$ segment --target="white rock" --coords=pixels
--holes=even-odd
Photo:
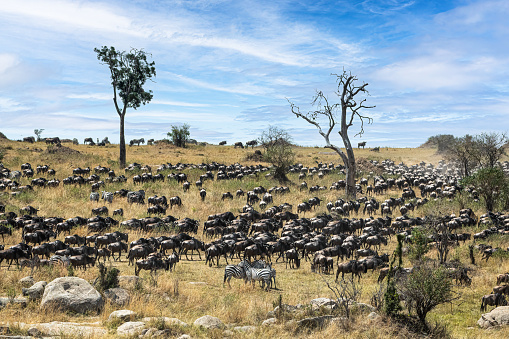
[[[104,301],[100,293],[85,280],[77,277],[61,277],[63,278],[58,278],[47,284],[43,296],[41,303],[41,309],[47,306],[56,307],[64,311],[73,311],[77,313],[98,312],[103,308]]]
[[[108,319],[110,320],[119,319],[123,321],[127,321],[135,318],[136,316],[136,312],[129,310],[119,310],[115,311],[110,314]]]
[[[143,322],[126,322],[118,327],[117,330],[117,335],[122,336],[133,336],[137,334],[140,334],[144,328],[146,324]]]
[[[218,328],[222,329],[226,326],[221,322],[221,320],[215,317],[209,315],[205,315],[205,316],[199,318],[195,320],[194,325],[196,326],[200,326],[209,329],[214,328]]]
[[[479,326],[486,329],[498,326],[507,325],[509,324],[509,306],[499,306],[490,312],[485,314],[482,314],[481,318],[477,322]]]

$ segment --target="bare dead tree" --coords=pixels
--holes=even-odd
[[[356,303],[360,299],[362,292],[362,286],[360,283],[356,283],[353,277],[348,278],[340,282],[336,282],[332,287],[327,280],[321,275],[322,279],[335,296],[336,300],[338,304],[343,310],[346,318],[350,319],[351,306]]]
[[[356,85],[358,78],[350,72],[343,71],[341,75],[335,74],[338,88],[335,93],[341,100],[337,103],[330,104],[326,95],[322,91],[318,91],[314,97],[312,103],[317,109],[304,114],[300,112],[300,108],[288,100],[291,106],[292,113],[318,128],[319,134],[324,138],[326,143],[325,148],[329,148],[338,153],[344,164],[346,171],[346,195],[348,199],[356,199],[356,189],[355,185],[356,165],[354,151],[348,135],[348,130],[353,124],[356,117],[360,120],[360,131],[355,135],[362,135],[364,132],[364,121],[371,123],[373,119],[361,113],[361,109],[373,108],[376,106],[366,106],[365,103],[367,99],[363,98],[359,102],[355,97],[360,94],[370,95],[366,88],[369,84]],[[341,126],[338,132],[342,140],[345,149],[345,153],[339,146],[331,143],[331,134],[335,128],[337,123]],[[322,129],[323,120],[327,126]]]

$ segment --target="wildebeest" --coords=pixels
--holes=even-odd
[[[135,275],[138,276],[138,275],[141,270],[147,270],[151,271],[151,275],[152,274],[156,273],[157,270],[163,269],[165,270],[169,270],[169,261],[168,259],[164,259],[153,256],[150,257],[146,259],[141,259],[136,261],[135,270]]]
[[[364,149],[367,142],[365,141],[361,142],[358,143],[358,148],[362,147]]]
[[[221,146],[224,145],[226,145],[227,141],[223,141],[219,142],[220,147]]]
[[[189,260],[187,256],[188,249],[189,250],[191,250],[191,259],[192,261],[192,256],[195,249],[197,251],[200,259],[201,261],[201,255],[199,251],[200,250],[205,251],[204,243],[203,242],[196,239],[189,239],[191,240],[186,240],[182,242],[180,251],[179,255],[182,256],[183,253],[185,255],[187,260]]]
[[[95,264],[95,258],[90,256],[86,254],[80,254],[82,255],[71,256],[69,259],[71,264],[74,268],[78,268],[82,267],[85,272],[88,265],[94,266]]]
[[[180,207],[181,205],[182,207],[182,201],[180,197],[179,196],[175,196],[175,197],[170,198],[170,208],[171,208],[175,205]]]
[[[235,148],[239,147],[243,149],[244,147],[243,143],[241,142],[235,142],[234,147]]]
[[[487,311],[485,310],[488,305],[497,307],[499,306],[503,306],[507,305],[507,302],[505,298],[502,294],[498,293],[494,294],[484,295],[482,298],[481,306],[480,308],[481,312]]]
[[[92,214],[95,215],[108,215],[108,208],[105,206],[101,206],[103,207],[100,207],[92,209]]]

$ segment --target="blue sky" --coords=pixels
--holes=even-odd
[[[360,83],[367,82],[370,94],[366,103],[377,106],[363,113],[374,118],[362,137],[354,137],[360,126],[357,122],[350,128],[351,142],[366,141],[368,146],[416,147],[435,134],[461,135],[507,131],[509,112],[509,1],[428,1],[382,0],[348,1],[182,0],[168,1],[134,0],[110,1],[18,0],[1,2],[0,12],[0,131],[12,139],[33,135],[33,130],[43,128],[43,136],[77,137],[82,142],[85,137],[101,138],[108,136],[111,141],[118,142],[119,119],[114,109],[108,69],[98,62],[93,48],[105,45],[125,50],[135,47],[150,52],[156,64],[157,77],[145,86],[154,92],[153,102],[136,110],[128,110],[126,117],[126,138],[162,139],[173,125],[190,124],[191,138],[212,143],[227,140],[229,144],[256,138],[270,125],[276,125],[289,131],[298,145],[325,145],[314,127],[292,115],[287,98],[306,111],[314,109],[310,104],[316,91],[321,89],[334,102],[335,79],[331,74],[347,70],[358,76]],[[342,146],[337,133],[331,142]]]

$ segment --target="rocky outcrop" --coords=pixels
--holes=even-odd
[[[485,314],[482,314],[481,318],[477,322],[480,327],[487,329],[499,326],[508,325],[509,323],[509,306],[501,306],[496,308],[490,312]]]
[[[77,313],[98,312],[103,308],[104,301],[100,293],[91,286],[86,280],[76,277],[62,277],[54,280],[47,285],[44,291],[41,303],[41,308],[50,307],[55,307],[63,311],[72,311]]]

